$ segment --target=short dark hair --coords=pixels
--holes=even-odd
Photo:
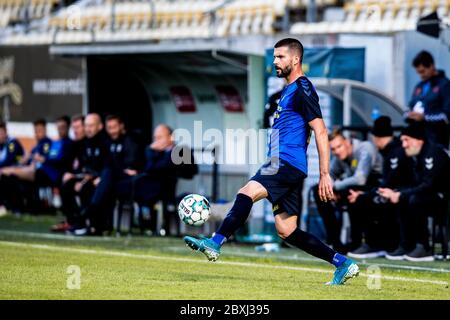
[[[44,128],[47,124],[47,121],[45,119],[41,118],[42,119],[38,119],[33,122],[33,125],[36,126],[44,126]]]
[[[0,122],[0,129],[2,129],[7,130],[7,126],[5,122],[1,121]]]
[[[434,59],[432,55],[427,51],[423,50],[417,54],[413,60],[412,65],[416,68],[422,65],[427,68],[428,68],[432,65],[434,65]]]
[[[85,115],[79,114],[72,116],[71,121],[72,122],[80,121],[84,122],[85,117],[83,116]]]
[[[294,38],[285,38],[283,39],[278,41],[274,46],[274,48],[284,47],[288,47],[290,51],[291,50],[296,51],[300,56],[300,64],[302,63],[304,50],[302,43],[298,40]]]
[[[121,117],[117,115],[113,114],[111,114],[106,116],[105,122],[112,121],[116,121],[120,123],[121,124],[123,124],[123,121]]]
[[[65,115],[58,117],[56,120],[56,122],[65,122],[68,127],[70,126],[70,117],[66,115]]]

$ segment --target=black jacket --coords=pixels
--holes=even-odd
[[[117,140],[109,140],[109,144],[108,149],[109,149],[108,156],[107,166],[115,172],[118,173],[122,173],[126,169],[140,170],[141,165],[143,156],[138,145],[129,135],[125,134],[120,136]]]
[[[446,78],[444,71],[439,71],[438,74],[427,81],[422,81],[418,83],[414,89],[411,99],[409,103],[409,107],[412,111],[416,105],[420,105],[424,108],[425,124],[429,141],[444,145],[444,147],[448,147],[450,131],[450,80]]]
[[[98,134],[91,138],[86,138],[84,142],[84,146],[80,160],[80,164],[81,172],[92,175],[95,177],[99,176],[102,170],[106,167],[108,156],[108,137],[104,131],[100,131]]]
[[[381,187],[386,188],[397,189],[404,188],[411,185],[413,182],[413,160],[406,155],[401,142],[398,138],[395,138],[379,152],[383,158],[383,165]]]
[[[437,194],[448,195],[450,184],[450,158],[446,151],[441,146],[427,142],[423,146],[421,152],[417,157],[413,157],[413,176],[414,182],[413,186],[401,189],[400,190],[402,199],[415,194]]]

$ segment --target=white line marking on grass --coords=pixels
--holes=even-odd
[[[120,238],[108,237],[97,237],[93,238],[77,236],[64,234],[55,234],[47,233],[29,232],[22,231],[4,230],[0,230],[0,234],[2,234],[16,236],[33,237],[46,239],[67,240],[77,240],[75,241],[91,240],[93,239],[101,241],[109,241],[114,239],[118,239]]]
[[[211,263],[207,261],[189,258],[170,257],[153,255],[149,255],[129,253],[115,251],[71,248],[66,247],[24,243],[18,242],[0,241],[0,245],[17,247],[21,247],[63,252],[69,252],[85,254],[126,257],[142,259],[155,260],[175,261],[179,262],[202,263],[200,264]],[[266,264],[239,262],[225,261],[220,261],[215,264],[224,265],[272,269],[279,269],[310,272],[323,273],[329,274],[334,273],[330,270],[327,270],[316,268],[286,266]],[[401,277],[389,276],[381,276],[382,279],[388,280],[408,282],[414,282],[425,283],[448,286],[448,281],[442,281],[425,279]],[[365,273],[360,273],[361,276],[368,277]]]
[[[55,234],[45,233],[29,232],[9,230],[0,230],[0,234],[16,236],[33,237],[47,239],[78,241],[87,241],[91,240],[100,241],[118,241],[127,239],[127,236],[117,237],[80,237],[71,235]],[[321,260],[314,258],[300,257],[295,254],[292,256],[288,256],[280,254],[269,255],[262,253],[238,252],[229,250],[227,253],[234,256],[265,258],[273,258],[281,260],[294,261],[299,261],[322,262]],[[381,267],[403,269],[413,271],[421,271],[439,273],[450,273],[450,270],[446,269],[416,266],[378,263],[370,263],[366,260],[357,262],[360,265],[367,265],[376,264]],[[166,249],[176,252],[181,252],[185,249],[171,246]]]
[[[318,262],[326,264],[328,263],[316,258],[300,257],[295,254],[291,256],[280,254],[271,254],[243,252],[229,250],[225,252],[229,255],[240,257],[270,258],[273,258],[281,260],[292,261]],[[375,264],[381,267],[392,268],[404,269],[414,271],[424,271],[438,273],[450,273],[450,270],[444,269],[406,265],[402,265],[377,263],[374,261],[370,263],[366,260],[361,261],[357,261],[359,265],[371,265]],[[184,251],[183,248],[171,246],[166,249],[176,252],[180,252]]]

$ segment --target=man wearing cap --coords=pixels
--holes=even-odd
[[[447,214],[447,206],[450,175],[450,157],[441,146],[432,143],[427,140],[424,125],[415,121],[403,130],[401,136],[402,145],[407,156],[413,159],[413,178],[414,182],[411,186],[397,189],[387,188],[379,188],[380,195],[399,207],[405,206],[405,210],[399,211],[400,222],[402,226],[401,241],[401,246],[393,252],[389,253],[389,257],[400,259],[404,258],[409,261],[434,261],[430,248],[428,226],[428,216],[432,215],[436,218],[441,218]]]
[[[385,256],[387,252],[394,251],[399,245],[399,224],[395,213],[397,208],[385,198],[381,197],[378,192],[378,187],[366,192],[350,189],[348,199],[349,203],[354,204],[358,207],[362,217],[362,225],[365,241],[359,248],[349,253],[349,256],[359,259],[375,258]],[[371,131],[373,138],[373,142],[383,158],[382,178],[380,183],[380,187],[385,188],[397,189],[404,188],[412,184],[412,159],[407,156],[402,146],[400,139],[394,136],[390,118],[386,116],[382,116],[377,118]]]

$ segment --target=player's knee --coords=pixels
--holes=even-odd
[[[286,239],[296,228],[296,226],[295,225],[285,224],[277,224],[276,227],[278,235],[281,239]]]
[[[259,198],[259,194],[260,190],[249,184],[246,185],[240,189],[239,189],[238,193],[240,193],[246,195],[252,199],[255,203],[255,200]]]

